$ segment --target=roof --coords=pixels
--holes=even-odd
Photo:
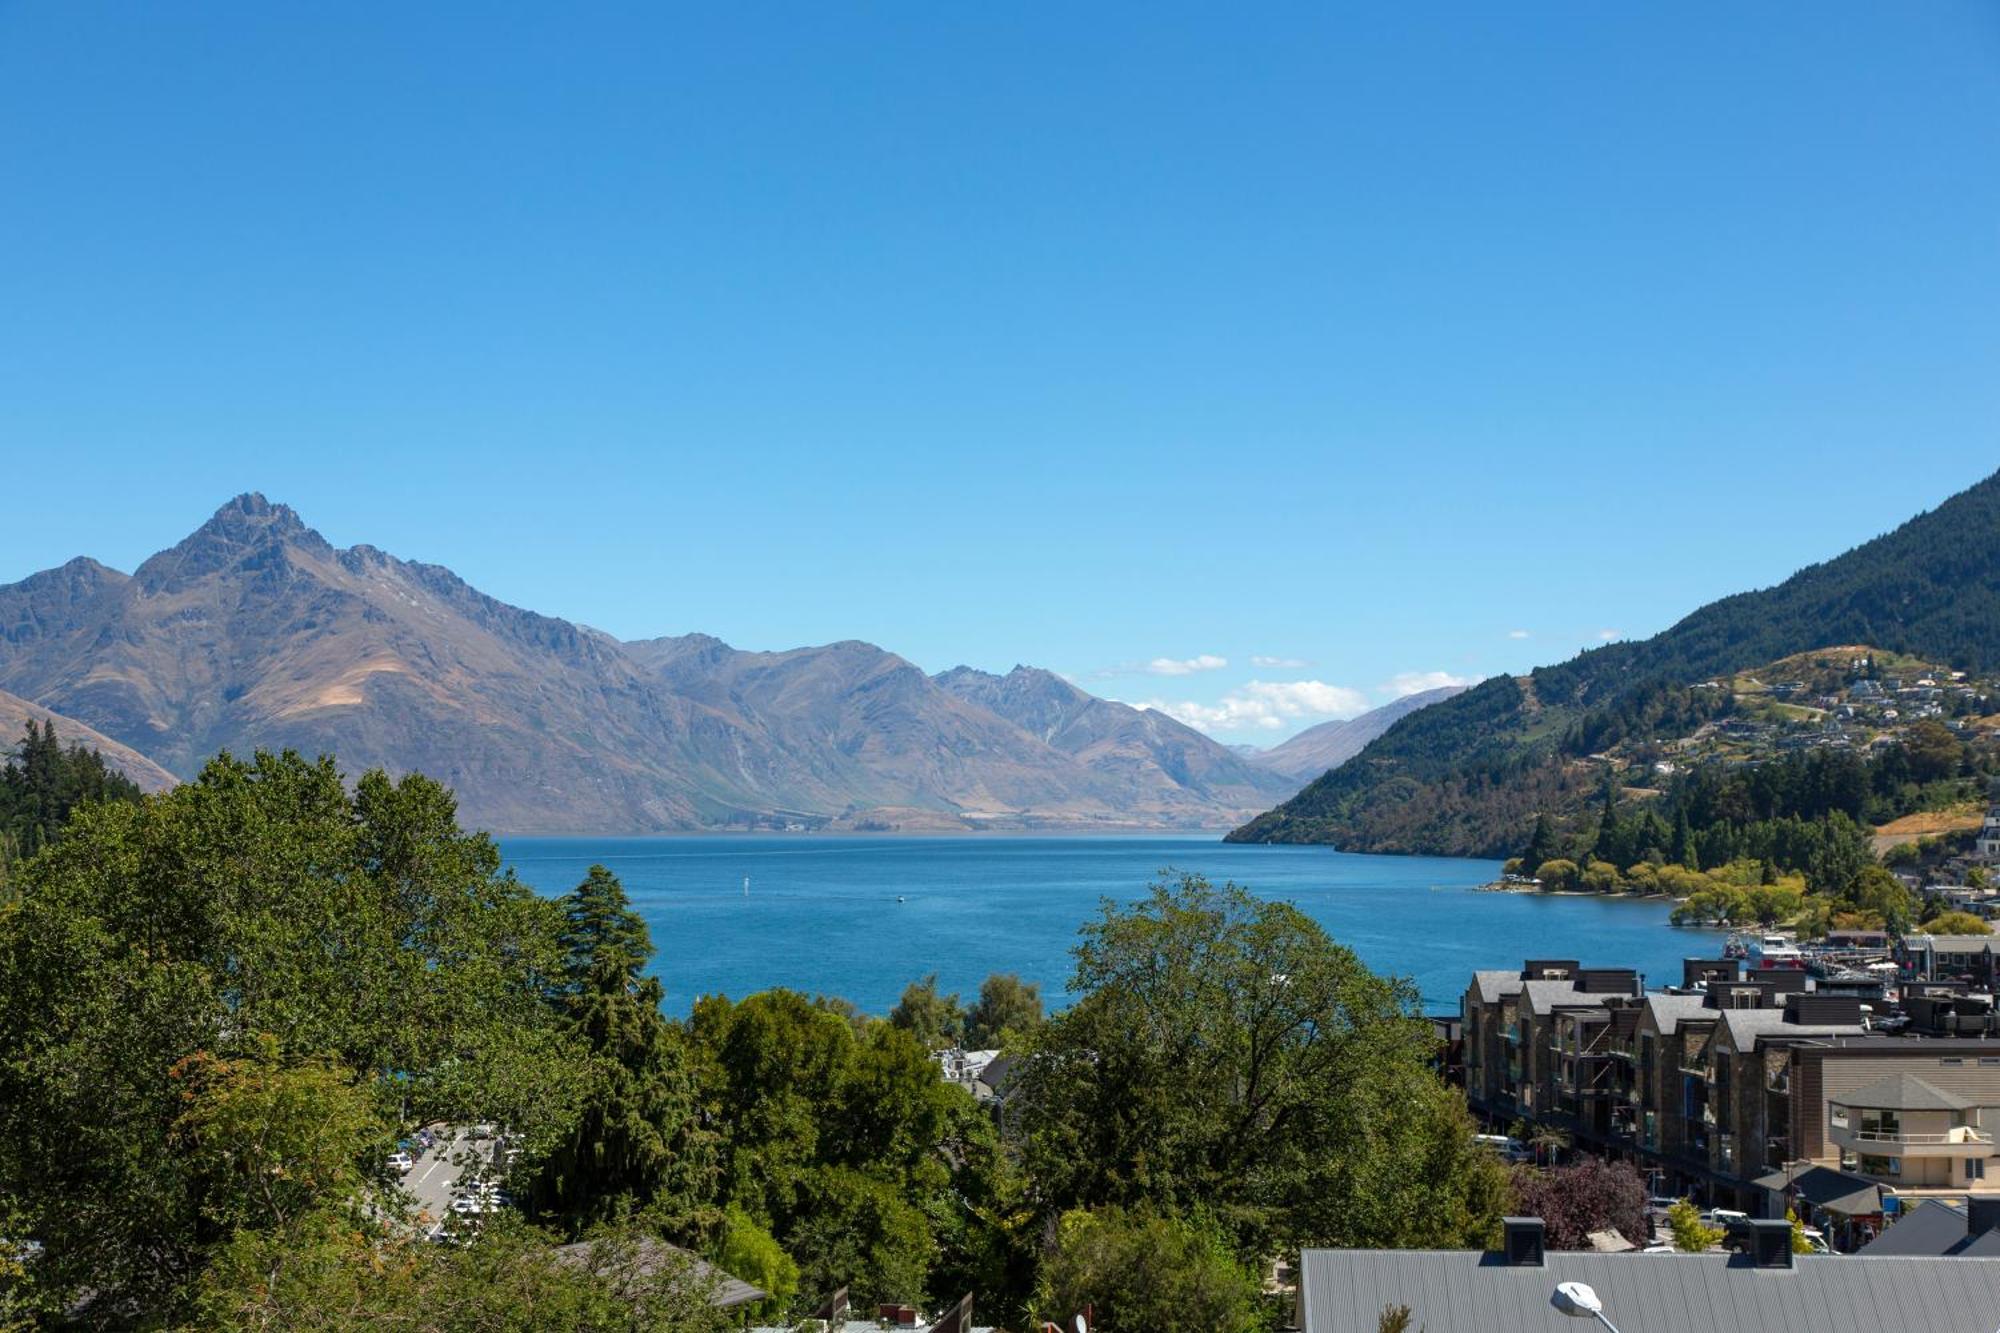
[[[1571,980],[1530,980],[1522,983],[1530,1012],[1538,1016],[1548,1014],[1558,1004],[1602,1004],[1605,997],[1601,994],[1595,994],[1579,991]]]
[[[1620,1333],[1789,1333],[1879,1333],[1884,1329],[1921,1329],[1925,1333],[1993,1333],[2000,1304],[2000,1260],[1897,1257],[1862,1260],[1846,1256],[1801,1256],[1793,1268],[1759,1269],[1737,1255],[1549,1252],[1542,1267],[1509,1267],[1499,1256],[1470,1251],[1398,1251],[1308,1250],[1301,1256],[1300,1321],[1305,1333],[1375,1333],[1385,1306],[1408,1305],[1412,1327],[1436,1333],[1569,1333],[1583,1327],[1552,1307],[1551,1296],[1558,1282],[1577,1281],[1593,1286]]]
[[[1497,1003],[1502,997],[1519,994],[1523,981],[1519,973],[1512,971],[1489,971],[1474,972],[1474,985],[1482,1003],[1490,1004]]]
[[[1950,953],[1973,953],[1984,952],[2000,944],[2000,936],[1990,935],[1913,935],[1906,938],[1906,945],[1914,950],[1928,947],[1935,952]]]
[[[697,1282],[714,1283],[709,1303],[716,1308],[728,1309],[765,1299],[768,1293],[717,1268],[687,1250],[649,1237],[643,1237],[632,1243],[629,1256],[607,1254],[606,1258],[625,1258],[636,1275],[653,1276],[669,1265],[687,1265],[689,1273]],[[597,1256],[598,1242],[584,1241],[558,1247],[555,1252],[559,1261],[574,1267],[588,1268]]]
[[[1830,1103],[1850,1107],[1915,1111],[1966,1111],[1976,1104],[1955,1094],[1939,1088],[1911,1074],[1897,1072],[1854,1092],[1829,1096]]]
[[[1858,1254],[1874,1257],[1893,1256],[1952,1256],[1973,1254],[1976,1246],[1978,1255],[2000,1255],[2000,1231],[1989,1231],[1977,1236],[1969,1234],[1967,1213],[1963,1207],[1938,1199],[1928,1199],[1920,1203],[1859,1250]]]
[[[1646,997],[1647,1008],[1654,1016],[1656,1026],[1662,1034],[1669,1035],[1675,1032],[1679,1021],[1699,1017],[1705,1014],[1713,1016],[1722,1011],[1708,1009],[1704,995],[1673,995],[1653,992]]]
[[[1835,1024],[1806,1023],[1787,1021],[1786,1011],[1781,1009],[1718,1010],[1729,1032],[1732,1045],[1739,1051],[1747,1049],[1761,1036],[1786,1036],[1811,1037],[1859,1034],[1866,1031],[1865,1025],[1859,1022]]]
[[[1809,1165],[1780,1171],[1758,1178],[1754,1183],[1763,1189],[1779,1191],[1792,1187],[1798,1196],[1821,1208],[1850,1217],[1873,1215],[1882,1211],[1880,1186],[1866,1178],[1823,1166]]]

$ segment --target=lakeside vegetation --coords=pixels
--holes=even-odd
[[[1281,1316],[1260,1275],[1300,1245],[1463,1246],[1489,1241],[1514,1189],[1501,1163],[1475,1146],[1463,1101],[1432,1072],[1433,1039],[1407,983],[1377,977],[1297,910],[1191,876],[1166,879],[1135,904],[1106,906],[1079,934],[1074,1005],[1046,1020],[1031,989],[997,977],[968,1008],[919,980],[888,1019],[790,990],[700,999],[685,1022],[666,1017],[646,965],[656,946],[614,876],[598,867],[562,899],[542,897],[504,871],[492,840],[458,828],[451,792],[426,778],[365,773],[349,788],[330,759],[218,757],[194,780],[155,798],[86,800],[19,871],[0,928],[0,1324],[151,1328],[322,1327],[720,1329],[692,1270],[639,1262],[642,1241],[667,1240],[770,1292],[764,1315],[795,1318],[844,1285],[855,1300],[935,1304],[974,1291],[984,1318],[1012,1324],[1092,1299],[1101,1329],[1268,1328]],[[432,1121],[501,1123],[522,1152],[509,1180],[516,1206],[450,1245],[426,1242],[386,1160],[399,1137]],[[1018,1069],[1002,1116],[941,1076],[931,1045],[971,1037],[1006,1046]],[[588,1264],[564,1261],[561,1243],[595,1240]]]
[[[1754,766],[1700,768],[1684,774],[1660,795],[1621,800],[1619,792],[1607,784],[1594,820],[1560,826],[1546,814],[1538,816],[1525,849],[1507,862],[1508,873],[1537,878],[1547,890],[1664,895],[1677,899],[1675,922],[1706,925],[1793,925],[1810,938],[1834,929],[1881,929],[1896,932],[1956,925],[1890,873],[1871,849],[1871,826],[1920,810],[1946,808],[1987,787],[1993,758],[1939,728],[1910,745],[1892,745],[1867,759],[1846,751],[1818,750]],[[1893,861],[1911,864],[1924,852],[1909,844]],[[1986,933],[1974,917],[1966,933]]]

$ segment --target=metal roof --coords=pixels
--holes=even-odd
[[[632,1243],[627,1251],[614,1244],[600,1255],[598,1242],[584,1241],[558,1247],[555,1252],[559,1261],[574,1267],[591,1269],[606,1258],[615,1263],[629,1264],[632,1273],[652,1277],[668,1267],[684,1267],[694,1282],[711,1285],[710,1304],[716,1308],[729,1309],[765,1299],[768,1293],[723,1271],[685,1249],[648,1237],[643,1237]]]
[[[1930,1199],[1919,1203],[1856,1252],[1863,1256],[1945,1256],[1962,1250],[1975,1238],[1969,1235],[1967,1214],[1964,1208],[1939,1199]]]
[[[1828,1096],[1829,1102],[1846,1107],[1919,1111],[1964,1111],[1973,1108],[1974,1103],[1907,1073],[1890,1075],[1855,1092]]]
[[[1504,996],[1519,994],[1523,981],[1518,972],[1489,970],[1474,972],[1474,984],[1483,1003],[1492,1004]]]
[[[1730,1033],[1731,1045],[1740,1051],[1745,1049],[1760,1036],[1776,1036],[1817,1037],[1860,1034],[1866,1031],[1865,1025],[1859,1022],[1835,1024],[1791,1022],[1783,1009],[1719,1010]]]
[[[1880,1186],[1866,1178],[1818,1165],[1796,1166],[1758,1178],[1754,1183],[1767,1190],[1782,1191],[1790,1185],[1797,1195],[1824,1209],[1850,1217],[1866,1217],[1883,1211]]]
[[[1408,1305],[1412,1327],[1431,1333],[1575,1333],[1582,1325],[1552,1307],[1551,1296],[1558,1282],[1580,1281],[1594,1288],[1620,1333],[1881,1333],[1885,1328],[1937,1333],[1993,1333],[2000,1322],[2000,1260],[1969,1258],[1802,1256],[1792,1268],[1759,1269],[1740,1256],[1548,1252],[1545,1267],[1508,1266],[1500,1256],[1472,1251],[1306,1251],[1301,1257],[1300,1320],[1304,1333],[1376,1333],[1385,1306]]]
[[[1720,1011],[1708,1009],[1704,995],[1674,995],[1654,993],[1646,996],[1646,1006],[1653,1015],[1658,1029],[1664,1036],[1675,1033],[1679,1021],[1704,1016],[1719,1016]]]

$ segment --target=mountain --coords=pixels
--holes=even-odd
[[[1350,719],[1330,721],[1308,728],[1276,746],[1257,753],[1251,762],[1292,779],[1306,782],[1344,763],[1409,713],[1462,693],[1466,686],[1446,686],[1411,694]]]
[[[1718,676],[1834,644],[1867,644],[1979,671],[2000,664],[2000,473],[1895,529],[1828,562],[1808,567],[1775,587],[1718,600],[1648,640],[1611,644],[1519,678],[1501,676],[1401,720],[1355,756],[1282,805],[1229,834],[1232,841],[1332,843],[1351,850],[1499,856],[1518,850],[1536,813],[1575,796],[1593,777],[1576,762],[1629,735],[1684,736],[1712,714],[1716,691],[1694,688]]]
[[[17,745],[29,722],[52,724],[58,739],[64,746],[79,746],[99,752],[107,764],[148,793],[163,791],[177,784],[177,779],[163,768],[131,748],[113,740],[74,719],[59,715],[10,693],[0,692],[0,749],[10,749]]]
[[[720,827],[1012,828],[1229,827],[1284,793],[1263,785],[1202,778],[1235,761],[1202,737],[1176,771],[1164,743],[1154,772],[1084,746],[1071,753],[883,649],[855,641],[775,653],[746,652],[702,635],[632,643],[488,598],[445,568],[399,559],[367,545],[337,550],[290,509],[253,494],[232,500],[185,540],[126,575],[84,558],[0,588],[0,690],[82,724],[184,779],[219,749],[287,748],[337,755],[346,770],[424,771],[454,787],[468,823],[513,832],[645,832]]]
[[[1120,783],[1123,801],[1135,809],[1171,804],[1191,793],[1202,801],[1225,806],[1254,806],[1296,792],[1298,783],[1282,772],[1264,769],[1216,741],[1156,710],[1139,709],[1093,696],[1046,669],[1018,665],[1003,677],[961,666],[934,677],[943,689],[1000,717],[1078,762],[1090,771]]]

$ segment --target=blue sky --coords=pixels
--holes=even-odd
[[[128,569],[246,488],[289,502],[331,539],[446,564],[497,597],[634,637],[701,630],[753,648],[866,637],[934,669],[1045,664],[1113,697],[1161,702],[1235,740],[1267,741],[1423,680],[1525,669],[1617,633],[1635,636],[1886,529],[2000,466],[2000,8],[1963,4],[1318,6],[713,5],[0,4],[0,454],[14,483],[0,530],[0,582],[85,552]]]

